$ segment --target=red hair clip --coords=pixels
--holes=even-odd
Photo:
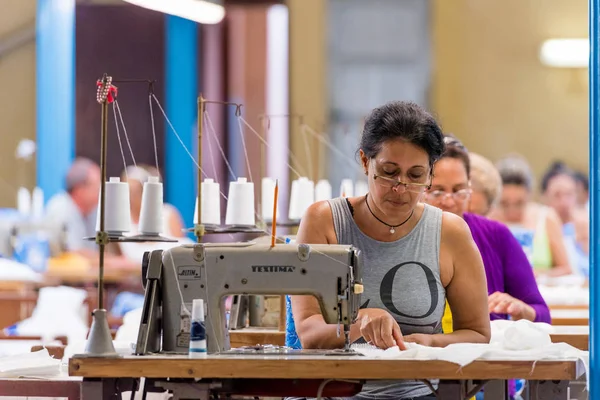
[[[107,77],[106,83],[100,80],[97,81],[97,100],[100,104],[106,101],[111,104],[116,98],[118,91],[117,87],[111,84],[112,80],[112,77]]]

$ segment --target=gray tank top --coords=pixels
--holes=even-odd
[[[335,231],[339,244],[352,244],[363,252],[363,278],[364,289],[361,308],[381,308],[389,311],[398,323],[403,334],[422,333],[431,334],[443,332],[441,322],[445,307],[445,289],[441,283],[439,261],[442,213],[440,209],[425,204],[424,212],[414,228],[405,236],[393,242],[383,242],[372,239],[361,231],[355,222],[349,204],[345,198],[337,198],[329,201],[332,212]],[[371,381],[366,384],[357,398],[364,399],[403,399],[424,396],[432,392],[424,383],[417,381]]]

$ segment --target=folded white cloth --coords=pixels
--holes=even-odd
[[[369,344],[356,344],[352,346],[354,350],[368,357],[374,358],[397,359],[436,360],[451,362],[463,367],[478,359],[537,361],[563,359],[576,359],[581,362],[589,382],[588,372],[589,366],[589,352],[580,350],[566,343],[552,343],[550,336],[552,329],[551,325],[522,320],[518,321],[503,321],[492,321],[492,338],[489,344],[461,343],[452,344],[442,348],[428,347],[413,343],[406,343],[408,350],[401,351],[397,346],[383,350]]]
[[[29,336],[41,336],[43,340],[47,341],[62,335],[67,336],[69,343],[75,342],[86,338],[88,331],[88,324],[84,317],[88,314],[82,314],[83,305],[84,301],[87,297],[87,293],[84,289],[79,289],[63,286],[58,287],[45,287],[40,290],[37,303],[32,316],[18,323],[15,330],[16,335]]]
[[[50,377],[60,375],[61,371],[61,360],[52,358],[49,354],[47,348],[36,352],[27,352],[20,354],[0,358],[0,378],[38,377]]]
[[[42,275],[32,270],[28,265],[20,263],[16,261],[5,258],[0,258],[0,280],[5,281],[37,282],[41,282],[43,279]]]

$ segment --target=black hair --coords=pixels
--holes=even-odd
[[[573,175],[577,182],[581,184],[586,192],[589,192],[589,180],[586,174],[580,171],[575,171]]]
[[[544,174],[541,181],[541,189],[542,193],[546,192],[551,180],[558,176],[565,175],[570,177],[575,180],[576,180],[574,172],[563,162],[558,160],[552,163],[548,169]]]
[[[471,167],[470,162],[469,154],[467,149],[458,138],[451,134],[446,134],[444,138],[445,149],[441,157],[442,158],[451,158],[456,159],[462,162],[465,168],[468,178],[470,178]]]
[[[360,144],[360,148],[369,159],[377,155],[386,141],[400,139],[415,145],[427,152],[431,167],[441,157],[444,151],[444,142],[442,130],[434,118],[421,107],[412,102],[394,101],[372,110],[365,122]]]

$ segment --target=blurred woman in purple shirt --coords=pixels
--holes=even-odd
[[[505,225],[474,214],[467,213],[471,193],[470,182],[470,164],[467,149],[456,139],[448,135],[445,140],[447,149],[441,159],[435,164],[432,185],[426,195],[426,202],[443,210],[462,216],[469,226],[474,240],[481,254],[485,266],[489,298],[488,302],[491,319],[525,319],[537,322],[551,322],[549,310],[538,289],[532,269],[527,258],[520,245]]]

